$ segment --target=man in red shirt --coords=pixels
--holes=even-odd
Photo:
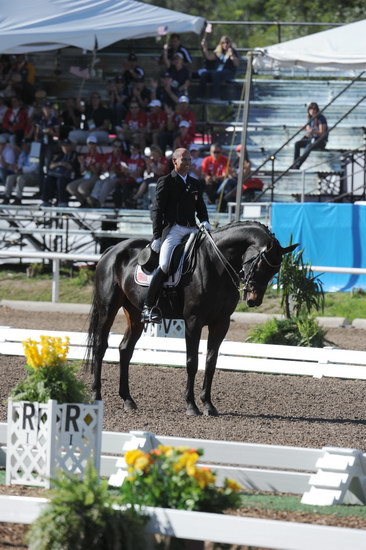
[[[69,183],[66,188],[71,195],[75,195],[76,199],[80,201],[80,207],[86,207],[86,201],[92,190],[102,171],[104,160],[104,155],[103,155],[97,151],[97,137],[90,135],[87,139],[87,143],[88,151],[85,156],[80,157],[79,159],[81,171],[83,178],[75,180]]]
[[[158,99],[154,99],[149,103],[150,112],[148,115],[148,125],[147,129],[148,135],[148,142],[152,144],[157,145],[158,143],[159,135],[167,129],[167,114],[165,110],[161,106],[161,101]]]
[[[119,138],[128,142],[138,144],[143,149],[145,146],[148,119],[146,113],[142,110],[141,110],[139,105],[134,99],[130,103],[129,110],[123,123],[122,130],[117,130]]]
[[[210,203],[214,205],[216,198],[216,193],[219,186],[227,175],[229,160],[227,157],[222,154],[221,147],[218,143],[210,145],[210,156],[204,157],[202,164],[202,174],[205,184],[205,192],[207,193]]]

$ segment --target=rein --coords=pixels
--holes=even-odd
[[[275,269],[280,267],[281,263],[277,264],[272,264],[268,259],[265,251],[262,251],[253,257],[243,262],[242,266],[238,274],[235,269],[218,248],[211,235],[205,228],[201,228],[202,231],[208,239],[221,263],[229,275],[231,280],[238,291],[243,290],[244,292],[253,288],[254,285],[258,287],[258,284],[254,282],[252,278],[257,265],[262,259],[266,262],[268,266]],[[244,266],[250,262],[250,265],[247,273],[245,275]],[[233,280],[235,276],[237,281]],[[241,288],[241,282],[243,286]]]

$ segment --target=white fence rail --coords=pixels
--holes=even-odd
[[[331,377],[366,380],[366,352],[325,348],[315,348],[248,343],[224,341],[220,347],[217,365],[217,369],[233,370],[247,372],[257,372],[313,376],[318,378],[325,377]],[[143,336],[137,343],[132,358],[133,363],[163,365],[186,366],[186,347],[185,340],[180,338],[168,338]],[[7,327],[0,327],[0,355],[25,355],[21,342],[28,338],[39,340],[41,335],[70,337],[69,359],[81,360],[85,357],[87,334],[83,333],[24,329],[14,329]],[[109,334],[109,346],[105,355],[105,361],[119,362],[119,346],[122,336],[117,334]],[[199,369],[203,370],[205,366],[207,341],[201,340],[199,347]]]
[[[71,254],[52,252],[41,252],[9,251],[0,250],[0,258],[14,258],[37,259],[47,259],[52,261],[52,271],[53,275],[52,282],[52,302],[58,302],[59,298],[59,280],[60,260],[79,262],[77,261],[98,262],[101,256],[100,254]],[[366,268],[337,267],[321,266],[312,266],[313,272],[328,273],[362,274],[366,274]]]

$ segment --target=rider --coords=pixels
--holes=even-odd
[[[141,318],[143,322],[150,322],[157,323],[161,322],[161,314],[159,309],[155,307],[161,286],[167,275],[172,252],[176,245],[187,235],[197,231],[195,213],[204,228],[208,230],[212,229],[208,219],[208,214],[203,198],[199,181],[188,174],[191,168],[191,156],[189,150],[182,148],[178,148],[173,152],[172,160],[175,169],[169,174],[160,178],[157,183],[155,197],[152,209],[153,233],[153,240],[151,244],[151,249],[156,252],[160,252],[159,259],[159,266],[152,279],[147,293]]]

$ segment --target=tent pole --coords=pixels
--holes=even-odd
[[[250,50],[247,55],[247,67],[245,81],[245,90],[243,114],[243,122],[241,140],[241,148],[238,173],[238,178],[236,194],[236,200],[235,221],[240,221],[240,211],[242,192],[243,177],[245,152],[247,137],[247,132],[249,109],[250,94],[252,77],[252,53]]]

